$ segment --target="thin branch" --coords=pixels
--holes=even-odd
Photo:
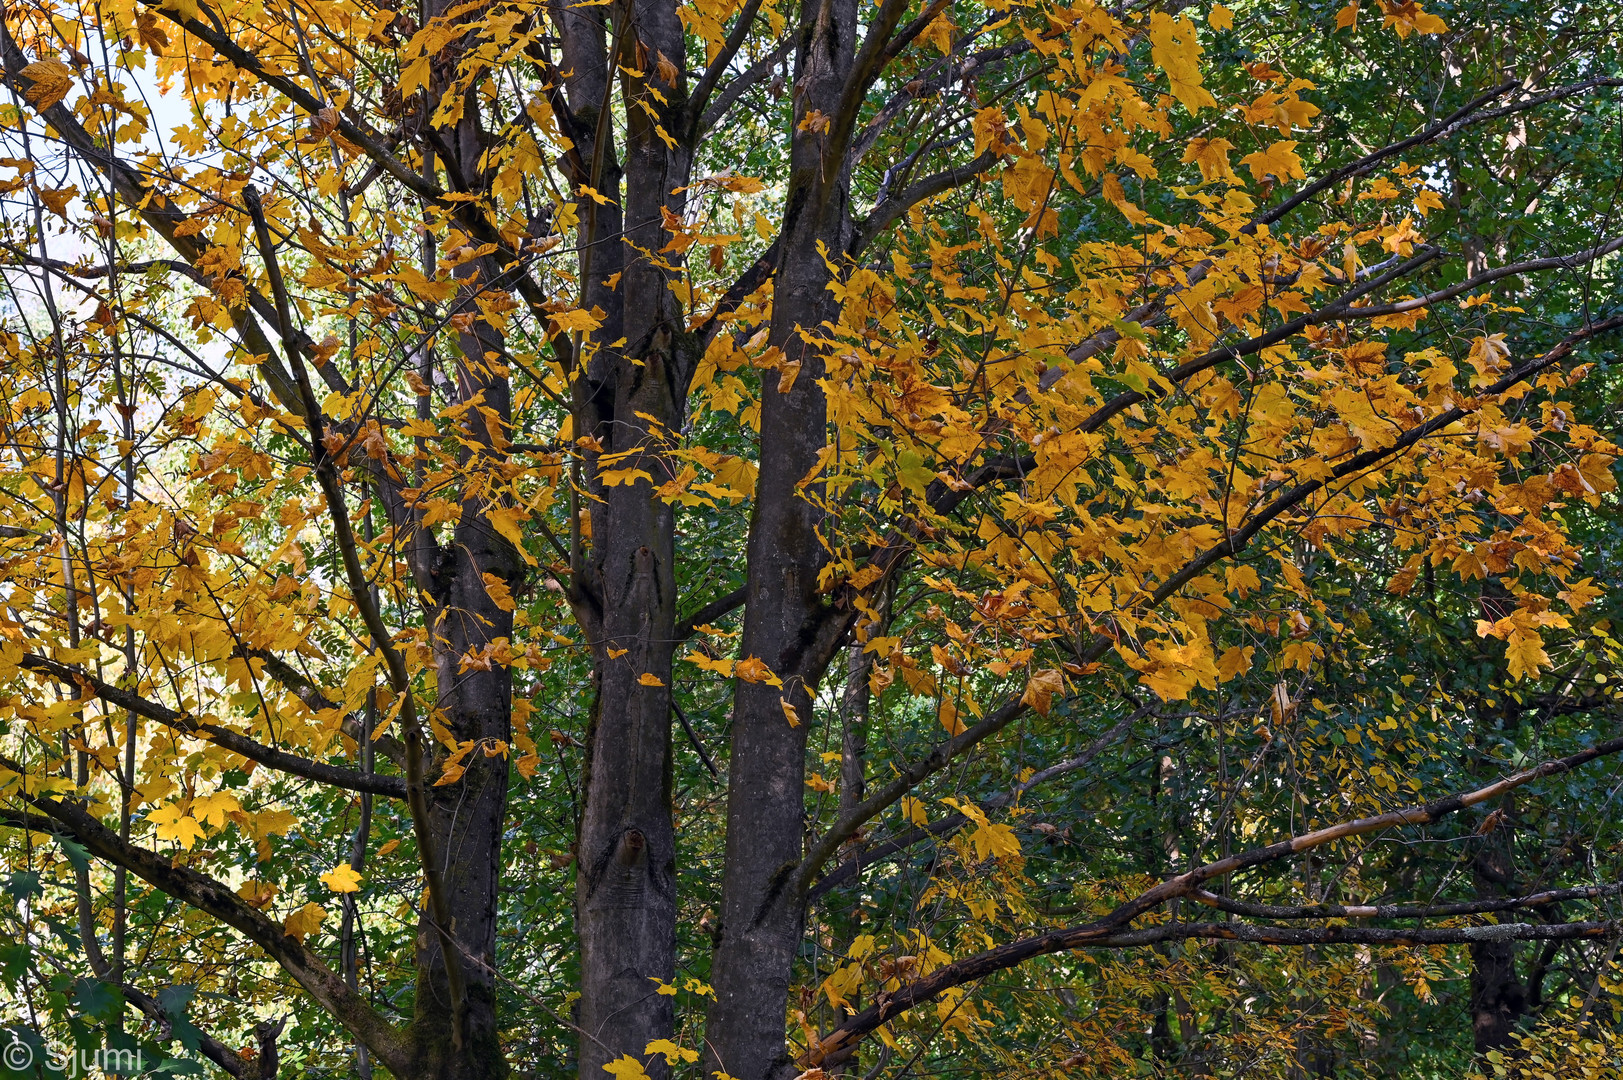
[[[1290,906],[1262,904],[1236,900],[1198,889],[1189,894],[1190,898],[1204,905],[1233,914],[1278,920],[1348,918],[1404,919],[1445,917],[1492,913],[1525,909],[1576,900],[1591,900],[1617,895],[1623,890],[1623,882],[1608,885],[1549,890],[1519,896],[1427,905],[1402,904],[1356,905],[1315,904]]]
[[[1623,751],[1623,738],[1615,738],[1574,754],[1540,764],[1480,788],[1418,806],[1412,806],[1315,830],[1201,866],[1160,883],[1094,922],[1021,939],[947,965],[902,987],[834,1028],[802,1059],[814,1062],[860,1038],[894,1017],[953,988],[1041,956],[1081,948],[1121,948],[1192,937],[1297,945],[1342,942],[1397,944],[1548,939],[1565,934],[1574,938],[1603,937],[1615,930],[1615,923],[1515,924],[1435,930],[1384,930],[1354,927],[1292,928],[1253,927],[1242,924],[1177,923],[1129,932],[1131,921],[1172,899],[1192,895],[1205,883],[1245,869],[1286,859],[1333,842],[1406,826],[1428,824],[1539,780]]]
[[[703,119],[707,116],[706,107],[713,92],[740,49],[746,43],[763,0],[746,0],[731,29],[714,58],[710,60],[689,97],[685,107],[690,145],[706,128]],[[774,50],[768,57],[776,60],[779,50]]]
[[[274,770],[343,789],[401,799],[406,797],[406,784],[398,777],[361,773],[294,755],[260,743],[220,725],[204,722],[101,680],[79,669],[33,654],[25,654],[18,662],[21,667],[47,675],[66,685],[87,690],[113,707],[126,710],[186,734],[206,740],[250,760]]]
[[[846,253],[854,259],[876,238],[918,204],[979,177],[997,164],[1001,156],[989,150],[968,162],[922,178],[895,195],[882,201],[855,227]]]
[[[740,587],[703,606],[690,616],[679,623],[675,631],[676,640],[680,642],[690,638],[701,627],[745,605],[748,596],[746,587]]]
[[[1213,564],[1240,554],[1261,530],[1323,488],[1408,450],[1415,444],[1478,411],[1476,407],[1456,406],[1404,432],[1390,445],[1360,452],[1329,471],[1325,477],[1297,484],[1274,499],[1221,542],[1197,556],[1134,606],[1140,612],[1154,609]],[[1018,718],[1026,708],[1020,700],[1011,700],[959,735],[936,746],[927,757],[898,769],[894,778],[874,795],[856,806],[813,845],[797,871],[794,884],[803,893],[810,888],[813,876],[862,825],[899,800],[922,781]],[[1616,316],[1579,329],[1540,357],[1486,387],[1474,401],[1487,402],[1561,362],[1584,340],[1623,326],[1623,316]],[[1076,658],[1085,665],[1102,657],[1113,645],[1112,638],[1100,633]]]
[[[848,859],[817,881],[808,891],[808,901],[814,901],[832,889],[859,875],[863,870],[900,854],[928,837],[938,837],[961,828],[969,819],[960,812],[938,819]],[[1153,709],[1142,708],[1128,715],[1074,756],[1039,771],[1009,791],[991,797],[979,803],[983,810],[999,809],[1012,803],[1037,786],[1084,768],[1130,729],[1133,723]]]
[[[184,902],[234,928],[260,948],[311,994],[312,998],[356,1036],[397,1075],[406,1075],[411,1063],[405,1042],[391,1024],[296,938],[236,895],[226,884],[185,865],[175,865],[169,858],[124,840],[77,805],[40,795],[24,794],[19,797],[64,828],[95,857],[126,869],[162,892]],[[22,774],[24,766],[0,757],[0,766]]]
[[[465,985],[443,878],[436,855],[433,830],[424,783],[426,738],[416,709],[415,696],[405,659],[388,629],[359,557],[359,550],[336,463],[326,444],[322,410],[314,395],[302,357],[295,345],[288,296],[258,193],[251,183],[242,190],[275,300],[279,328],[298,389],[307,407],[306,418],[317,481],[325,501],[353,603],[359,612],[375,647],[383,656],[392,689],[401,700],[400,716],[406,744],[405,792],[417,844],[420,867],[428,887],[430,911],[441,948],[453,1016],[452,1041],[460,1048],[464,1035]]]

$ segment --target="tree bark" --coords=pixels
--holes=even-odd
[[[787,996],[804,917],[804,894],[793,882],[803,850],[805,747],[813,722],[814,691],[826,665],[815,645],[823,610],[819,578],[826,557],[817,533],[823,514],[798,488],[816,466],[825,442],[827,407],[822,389],[823,357],[803,338],[837,315],[824,253],[844,252],[849,225],[843,156],[809,115],[835,116],[853,66],[857,12],[854,0],[825,0],[802,7],[795,67],[795,126],[769,343],[781,350],[787,367],[763,374],[760,472],[747,549],[748,595],[739,658],[760,658],[782,681],[782,687],[742,681],[736,687],[731,745],[721,931],[711,968],[716,997],[708,1018],[706,1073],[721,1071],[740,1080],[766,1080],[795,1073],[784,1043]]]
[[[674,979],[676,954],[676,851],[672,813],[671,692],[676,613],[673,511],[655,491],[669,477],[669,443],[683,427],[691,365],[670,270],[654,261],[668,242],[665,213],[681,218],[690,157],[684,147],[669,148],[659,134],[679,131],[670,103],[682,103],[685,83],[682,27],[668,0],[636,0],[631,4],[554,13],[562,34],[570,106],[586,140],[580,150],[588,175],[574,177],[611,201],[589,204],[580,268],[585,307],[602,313],[604,325],[584,340],[574,391],[575,431],[602,448],[587,451],[591,551],[579,561],[572,599],[592,645],[595,699],[588,732],[577,862],[576,914],[582,976],[578,1009],[580,1077],[601,1078],[604,1064],[629,1054],[642,1062],[648,1042],[673,1037],[673,998],[656,993],[656,983]],[[616,63],[627,121],[623,167],[613,144],[614,124],[606,121]],[[651,479],[605,487],[593,479],[601,455],[618,454],[614,468],[641,468]],[[669,1074],[662,1056],[644,1064],[654,1078]]]

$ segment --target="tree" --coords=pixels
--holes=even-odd
[[[1542,921],[1525,913],[1615,896],[1610,880],[1448,900],[1393,892],[1432,879],[1359,838],[1492,832],[1471,808],[1556,787],[1623,749],[1590,701],[1558,686],[1533,757],[1435,761],[1446,722],[1348,768],[1344,719],[1397,692],[1346,678],[1374,623],[1336,601],[1335,580],[1356,579],[1391,618],[1422,576],[1483,583],[1474,634],[1505,644],[1493,694],[1549,676],[1561,648],[1612,655],[1573,534],[1612,488],[1617,447],[1574,407],[1585,348],[1613,330],[1610,207],[1597,192],[1572,192],[1560,248],[1517,234],[1462,255],[1430,233],[1463,182],[1436,166],[1477,135],[1592,120],[1617,78],[1572,50],[1370,142],[1316,121],[1338,92],[1247,49],[1266,13],[1076,5],[772,3],[205,3],[11,4],[0,43],[11,98],[4,393],[6,814],[21,936],[7,976],[20,1001],[42,994],[65,1031],[122,1025],[123,1001],[233,1076],[271,1075],[290,1054],[318,1064],[349,1039],[361,1074],[499,1078],[565,1032],[579,1075],[813,1076],[975,1039],[1020,1041],[1020,990],[1073,981],[1125,991],[1088,1015],[1072,1000],[1056,1062],[1106,1073],[1137,1052],[1116,1017],[1156,1016],[1150,1057],[1246,1046],[1271,1068],[1302,1070],[1370,984],[1373,949],[1425,985],[1426,947],[1566,941],[1597,973],[1576,1028],[1587,1037],[1617,927],[1594,911]],[[1115,839],[1075,852],[1060,825],[1028,818],[1045,785],[1149,739],[1151,791],[1108,800]],[[1310,31],[1420,50],[1449,27],[1415,3],[1350,4]],[[1291,970],[1334,972],[1312,1025],[1268,1004],[1248,1031],[1223,980],[1275,1003]],[[203,991],[261,1001],[255,1055],[234,1051],[249,1023],[208,1007]],[[1540,335],[1516,334],[1506,290],[1549,297]],[[1272,772],[1229,776],[1231,751],[1306,774],[1287,794]],[[1078,969],[1117,949],[1133,957],[1095,978]],[[538,982],[546,963],[565,970],[569,999]]]

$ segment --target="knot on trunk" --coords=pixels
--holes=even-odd
[[[640,830],[633,828],[625,831],[621,836],[615,851],[615,861],[625,867],[632,867],[645,863],[647,856],[647,839]]]

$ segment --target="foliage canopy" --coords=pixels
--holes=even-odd
[[[0,971],[15,1044],[137,1047],[160,1074],[204,1058],[230,1075],[662,1077],[1617,1075],[1616,684],[1614,375],[1602,353],[1623,323],[1618,297],[1616,5],[1218,4],[931,0],[420,0],[15,0],[2,22],[0,406],[0,858],[6,868]]]

